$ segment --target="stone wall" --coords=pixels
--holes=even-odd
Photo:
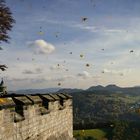
[[[71,96],[64,94],[50,94],[45,94],[43,95],[24,95],[16,96],[18,95],[13,95],[2,97],[0,99],[0,140],[69,140],[73,139],[73,123],[72,100]]]

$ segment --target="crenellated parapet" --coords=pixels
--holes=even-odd
[[[58,138],[58,140],[61,135],[67,135],[71,140],[73,135],[72,132],[73,128],[72,101],[72,97],[67,94],[61,93],[59,94],[37,94],[31,95],[33,94],[23,95],[17,95],[15,94],[5,95],[0,98],[0,140],[6,139],[7,140],[20,140],[31,139],[38,140],[36,139],[42,140],[46,140],[52,137]]]

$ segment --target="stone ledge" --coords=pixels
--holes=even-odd
[[[63,101],[63,100],[65,101],[69,99],[73,99],[72,98],[70,95],[61,93],[57,94],[49,94],[45,93],[47,94],[22,94],[23,95],[16,94],[2,95],[4,96],[0,97],[0,110],[8,108],[10,108],[14,107],[18,105],[22,105],[24,106],[36,104],[41,104],[46,101],[47,102]]]

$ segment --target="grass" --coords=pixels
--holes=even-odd
[[[101,140],[106,137],[107,134],[106,131],[105,131],[102,129],[92,129],[88,130],[74,130],[74,137],[80,137],[78,136],[83,137],[84,137],[87,136],[85,137],[89,136],[95,138],[97,140]]]

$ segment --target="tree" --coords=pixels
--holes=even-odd
[[[0,0],[0,43],[3,42],[9,43],[8,42],[8,41],[10,38],[8,34],[8,31],[12,31],[11,30],[13,26],[13,23],[15,23],[15,21],[12,16],[12,14],[9,8],[10,7],[7,7],[4,0]],[[4,71],[7,67],[4,65],[0,65],[0,70]],[[1,46],[0,48],[1,48],[0,50],[2,50]]]
[[[7,42],[9,41],[7,40],[11,37],[8,36],[8,31],[10,31],[12,29],[13,25],[13,24],[15,21],[12,16],[12,14],[9,8],[5,5],[5,1],[4,0],[0,0],[0,44],[2,41]]]
[[[116,121],[115,124],[115,128],[113,130],[113,136],[112,140],[139,140],[140,136],[140,124],[139,122],[123,121]]]

